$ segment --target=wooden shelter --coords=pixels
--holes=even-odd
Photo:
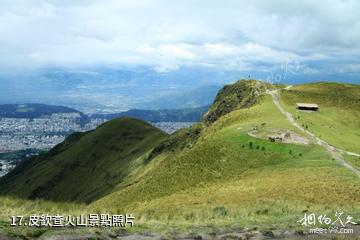
[[[317,104],[313,103],[297,103],[296,106],[297,104],[297,109],[300,110],[313,111],[317,111],[319,110],[319,106]]]

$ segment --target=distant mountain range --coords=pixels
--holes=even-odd
[[[30,103],[32,104],[6,104],[0,105],[0,117],[5,118],[38,118],[44,115],[50,115],[56,113],[77,113],[81,116],[85,115],[81,112],[72,108],[67,107],[63,106],[48,105],[44,104],[36,104]]]
[[[0,106],[0,118],[39,118],[46,115],[50,115],[56,113],[77,113],[79,116],[79,123],[85,123],[92,119],[97,118],[109,120],[124,117],[131,117],[143,120],[149,122],[196,122],[200,120],[203,115],[207,111],[208,107],[177,109],[151,110],[137,109],[133,109],[123,112],[107,114],[97,114],[87,115],[75,109],[69,107],[40,104],[5,104]]]
[[[122,117],[131,117],[139,119],[150,122],[198,122],[208,109],[208,107],[201,107],[199,108],[178,109],[168,110],[170,109],[159,110],[150,110],[132,109],[128,111],[119,113],[109,114],[95,114],[91,115],[91,118],[99,118],[109,120]]]
[[[53,105],[69,106],[88,114],[121,112],[130,109],[178,109],[199,107],[211,105],[216,94],[224,84],[228,84],[239,78],[248,77],[250,73],[246,71],[220,71],[214,68],[199,68],[183,67],[166,72],[160,72],[148,67],[143,66],[131,67],[104,67],[99,66],[79,69],[53,68],[46,68],[28,72],[18,72],[8,73],[0,72],[0,103],[43,103]],[[251,73],[251,76],[261,79],[270,81],[274,80],[274,76],[281,76],[281,83],[287,83],[294,84],[309,81],[327,79],[331,80],[342,79],[344,75],[338,76],[301,76],[301,74],[289,74],[285,76],[285,72],[275,72],[271,74],[261,71]],[[346,79],[347,81],[358,82],[358,79]]]
[[[98,67],[91,69],[44,69],[28,73],[8,75],[0,73],[0,103],[44,103],[52,105],[70,106],[85,113],[100,113],[121,112],[130,109],[177,109],[199,107],[210,105],[218,91],[225,81],[229,82],[239,77],[239,73],[224,73],[207,70],[199,71],[195,69],[187,69],[168,72],[160,72],[144,67],[115,69]]]
[[[148,102],[136,105],[137,108],[142,109],[149,109],[153,110],[162,109],[180,109],[197,108],[211,105],[211,104],[220,88],[221,87],[215,86],[205,86],[203,87],[194,89],[189,91],[176,93],[175,94],[167,95],[153,99]]]

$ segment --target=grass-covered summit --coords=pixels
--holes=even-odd
[[[12,195],[17,197],[34,199],[39,198],[62,201],[91,202],[111,192],[117,184],[127,177],[130,172],[135,169],[142,166],[144,156],[163,139],[166,137],[166,134],[146,123],[139,120],[127,118],[122,118],[107,122],[96,129],[96,130],[85,133],[75,133],[71,135],[62,143],[58,145],[47,153],[24,162],[13,171],[0,180],[0,193]]]
[[[220,90],[216,97],[214,102],[207,113],[204,116],[204,122],[207,124],[213,123],[222,116],[235,110],[243,108],[248,108],[259,102],[261,95],[265,92],[266,88],[266,84],[260,81],[254,80],[241,80],[243,81],[238,81],[232,84],[226,85]]]

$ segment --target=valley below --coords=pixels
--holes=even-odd
[[[56,106],[33,104],[20,104],[18,105],[0,105],[0,177],[5,175],[23,160],[47,151],[64,141],[66,137],[75,132],[84,132],[93,130],[105,122],[118,117],[130,116],[135,114],[149,123],[167,133],[172,133],[182,128],[188,127],[192,125],[194,120],[199,120],[199,114],[204,109],[170,110],[165,110],[164,115],[159,111],[137,110],[133,114],[132,111],[128,112],[109,114],[100,114],[87,116],[76,110],[63,107],[66,111]],[[14,108],[11,111],[7,110],[10,106]],[[182,111],[186,114],[181,118]],[[174,117],[174,112],[179,115]],[[176,117],[181,121],[176,121]]]

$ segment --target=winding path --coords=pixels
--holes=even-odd
[[[311,140],[315,143],[323,147],[330,153],[332,157],[336,160],[343,166],[347,168],[353,172],[358,176],[360,177],[360,171],[348,163],[347,163],[343,157],[343,154],[347,154],[355,156],[360,156],[360,154],[345,151],[341,149],[336,148],[332,146],[325,141],[321,139],[305,129],[297,123],[291,113],[290,113],[283,109],[281,105],[280,106],[279,95],[279,90],[268,90],[267,93],[271,95],[273,103],[274,103],[277,108],[287,119],[292,125],[308,135],[309,135]],[[288,89],[292,87],[291,84],[284,89]]]

